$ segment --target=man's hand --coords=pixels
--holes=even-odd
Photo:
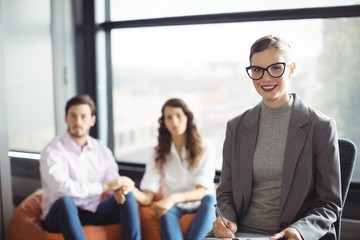
[[[237,225],[233,222],[226,219],[225,220],[226,224],[227,222],[227,226],[225,226],[220,217],[217,217],[213,223],[213,227],[212,229],[215,237],[222,238],[231,238],[235,237],[235,234],[234,234],[237,230]]]
[[[124,176],[120,176],[120,179],[122,183],[121,189],[122,189],[123,194],[127,195],[130,192],[135,188],[135,184],[133,180],[128,177]]]
[[[114,181],[111,182],[114,183],[113,187],[117,187],[118,188],[114,190],[114,197],[117,203],[120,204],[124,204],[126,200],[126,196],[127,194],[135,189],[135,183],[129,178],[124,176],[120,176],[119,178]],[[121,184],[119,188],[118,186],[119,182]]]
[[[130,192],[134,188],[135,184],[130,178],[124,176],[120,176],[107,183],[104,183],[103,186],[103,192],[114,191],[118,191],[116,190],[122,189],[122,190],[125,195]]]
[[[302,238],[300,234],[296,229],[292,227],[289,227],[274,235],[269,238],[271,240],[278,240],[282,239],[293,240],[302,240]]]
[[[123,191],[121,190],[123,189],[119,189],[114,192],[114,197],[117,203],[120,204],[124,204],[126,200],[126,197]]]
[[[114,191],[118,190],[122,185],[123,185],[122,180],[119,175],[119,177],[118,177],[111,181],[107,183],[104,183],[103,186],[103,192]]]

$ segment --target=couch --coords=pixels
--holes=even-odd
[[[42,228],[40,219],[41,211],[40,205],[42,197],[42,190],[37,190],[24,199],[16,208],[11,218],[8,229],[7,240],[64,240],[62,234],[58,233],[51,233],[46,231]],[[160,240],[160,225],[159,221],[156,217],[154,211],[149,207],[140,206],[139,210],[141,222],[142,239],[147,240]],[[87,240],[117,240],[121,239],[121,227],[118,223],[113,225],[101,226],[85,226],[83,227]],[[187,214],[180,219],[180,222],[183,233],[185,233],[195,214]]]

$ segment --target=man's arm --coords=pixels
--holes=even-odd
[[[69,168],[67,164],[61,151],[50,147],[45,150],[41,155],[40,164],[40,172],[41,176],[42,184],[52,191],[60,195],[70,195],[77,198],[84,198],[90,196],[97,195],[101,195],[103,192],[103,187],[101,182],[84,182],[76,181],[70,178]]]

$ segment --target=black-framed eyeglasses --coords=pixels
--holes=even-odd
[[[265,71],[267,71],[270,76],[274,78],[278,78],[282,76],[284,74],[287,63],[283,62],[279,62],[272,64],[265,68],[264,68],[257,66],[250,66],[246,67],[246,71],[249,77],[253,80],[258,80],[262,78],[264,74]]]

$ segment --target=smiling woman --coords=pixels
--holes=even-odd
[[[330,239],[334,240],[338,238],[334,225],[337,220],[341,210],[341,181],[338,142],[336,124],[334,119],[308,106],[297,94],[289,92],[287,81],[291,81],[296,65],[289,56],[292,48],[280,37],[272,35],[267,35],[256,40],[251,47],[249,59],[252,66],[270,66],[275,63],[284,61],[291,62],[290,66],[285,70],[284,74],[273,76],[265,74],[260,78],[253,80],[253,85],[261,97],[261,101],[253,107],[232,118],[227,122],[226,135],[223,147],[223,162],[220,183],[217,189],[217,204],[222,211],[227,223],[225,227],[219,216],[213,225],[213,232],[216,237],[232,237],[237,232],[260,233],[270,235],[272,240],[281,239]]]

